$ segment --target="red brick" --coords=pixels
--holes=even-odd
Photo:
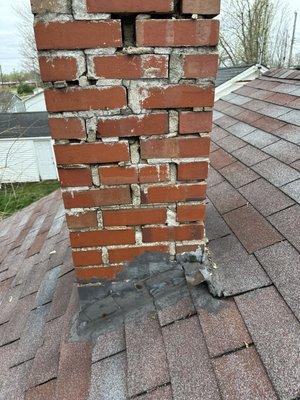
[[[84,121],[78,118],[51,118],[48,120],[52,138],[55,139],[86,139],[86,134]]]
[[[190,224],[188,225],[183,225],[172,227],[167,226],[161,227],[152,227],[142,228],[143,242],[153,242],[174,241],[195,240],[199,240],[203,239],[204,235],[204,228],[203,224]]]
[[[212,112],[179,112],[179,133],[183,134],[190,133],[195,133],[212,132]]]
[[[198,204],[194,205],[194,204],[190,205],[186,204],[188,205],[178,205],[177,208],[177,221],[180,222],[186,222],[203,221],[205,217],[205,204]]]
[[[119,226],[154,224],[164,224],[167,218],[166,209],[133,209],[123,210],[103,211],[103,220],[105,226]]]
[[[111,263],[115,263],[131,261],[136,257],[146,252],[161,252],[168,253],[169,249],[165,244],[165,246],[161,245],[162,246],[145,246],[125,248],[118,248],[112,249],[108,251],[109,255],[109,260]]]
[[[210,147],[210,139],[207,137],[181,138],[177,138],[159,139],[153,139],[145,140],[141,141],[141,157],[144,159],[167,158],[183,158],[208,156]]]
[[[219,21],[215,20],[204,20],[206,19],[193,20],[189,19],[185,20],[170,20],[162,19],[158,20],[145,19],[136,21],[136,28],[137,46],[159,46],[163,47],[198,46],[216,46],[218,43]]]
[[[58,172],[61,186],[64,187],[91,186],[92,184],[92,178],[90,169],[84,168],[78,168],[66,169],[58,168]]]
[[[104,185],[108,185],[129,184],[138,183],[138,169],[134,167],[126,167],[112,166],[107,167],[100,167],[99,170],[100,182]]]
[[[87,0],[87,6],[88,12],[99,13],[142,13],[146,12],[153,13],[157,13],[161,12],[165,13],[172,12],[174,8],[173,0],[109,0],[111,1],[103,0]]]
[[[176,254],[179,254],[187,252],[193,252],[197,250],[199,246],[200,245],[194,245],[196,244],[190,245],[185,245],[179,244],[177,245],[176,246]]]
[[[114,20],[100,21],[72,21],[50,22],[38,22],[35,26],[35,32],[36,42],[38,50],[54,49],[84,49],[102,47],[118,47],[122,46],[122,41],[121,22]]]
[[[202,180],[207,178],[208,174],[208,162],[204,161],[202,162],[197,162],[183,163],[178,165],[178,180],[184,181],[195,180]]]
[[[155,55],[151,54],[143,55],[131,55],[121,54],[119,55],[98,56],[93,59],[94,63],[94,69],[96,76],[109,79],[130,79],[153,78],[168,78],[168,56],[162,55]]]
[[[145,99],[141,101],[141,106],[146,109],[182,108],[203,107],[209,107],[213,106],[214,100],[214,91],[213,87],[200,87],[199,85],[187,84],[180,84],[176,85],[172,85],[161,87],[152,87],[146,90],[147,93]],[[140,93],[145,92],[145,89],[140,89]]]
[[[147,114],[136,116],[133,115],[129,116],[125,116],[106,119],[101,119],[99,122],[97,131],[98,135],[103,137],[124,136],[124,137],[131,136],[138,136],[142,135],[146,136],[151,135],[158,135],[168,133],[168,129],[169,125],[168,120],[168,114],[164,112],[160,113]]]
[[[191,54],[189,55],[185,55],[183,59],[183,64],[184,78],[206,78],[211,77],[215,78],[217,74],[218,68],[218,54]]]
[[[219,14],[220,12],[220,0],[209,0],[211,1],[203,0],[182,0],[182,11],[183,13],[192,14],[196,13],[194,14],[208,15],[215,16]]]
[[[169,203],[183,201],[194,201],[201,200],[205,199],[206,188],[206,184],[199,184],[187,185],[181,184],[183,185],[163,186],[152,186],[147,189],[147,193],[143,193],[143,203]]]
[[[129,153],[128,143],[123,143],[119,142],[117,143],[93,143],[77,144],[55,145],[54,150],[55,150],[56,160],[58,164],[79,164],[83,163],[87,164],[100,163],[114,162],[119,161],[129,161],[130,158]]]
[[[71,229],[75,229],[93,227],[97,227],[98,223],[97,222],[97,216],[96,211],[90,211],[83,213],[79,213],[76,215],[66,215],[67,224],[70,230]]]
[[[164,182],[169,180],[169,166],[165,164],[161,165],[145,166],[140,167],[139,172],[139,183],[149,183]]]
[[[107,266],[90,267],[92,268],[86,267],[88,268],[76,268],[75,271],[77,280],[82,283],[87,283],[92,281],[107,280],[112,280],[116,278],[118,274],[122,271],[123,267],[120,265],[114,265],[116,266],[105,267]]]
[[[113,245],[135,244],[135,233],[133,228],[129,228],[122,230],[105,230],[97,231],[75,232],[70,232],[70,237],[72,248],[83,247],[104,246]]]
[[[73,88],[54,90],[45,90],[45,98],[48,112],[78,111],[88,111],[92,109],[96,110],[101,109],[117,109],[126,106],[127,102],[126,93],[126,88],[119,86],[110,86],[112,87],[96,88],[88,88],[84,89],[78,88]]]
[[[131,203],[131,195],[129,187],[124,188],[120,187],[121,188],[108,188],[91,190],[79,192],[64,192],[63,195],[64,204],[66,208],[71,208],[94,207],[106,205],[129,204]]]
[[[69,81],[76,80],[78,77],[77,66],[77,62],[76,58],[72,57],[47,57],[41,56],[43,57],[39,57],[39,62],[41,77],[43,81],[57,81],[64,80]]]
[[[169,176],[169,169],[167,165],[156,165],[154,166],[132,167],[122,167],[116,166],[104,167],[100,167],[99,170],[100,182],[105,185],[129,184],[138,183],[150,183],[163,182],[168,180]]]
[[[74,265],[76,267],[90,266],[97,265],[101,265],[103,261],[102,260],[102,252],[99,250],[91,250],[87,251],[77,251],[72,253]]]

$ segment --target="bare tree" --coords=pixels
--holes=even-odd
[[[33,27],[33,15],[29,7],[23,2],[17,2],[13,7],[15,12],[18,16],[20,20],[20,23],[18,27],[19,33],[21,40],[21,47],[20,51],[22,58],[22,65],[24,70],[32,73],[33,77],[38,84],[40,81],[40,75],[38,57]]]
[[[289,9],[284,1],[274,0],[223,0],[223,10],[221,16],[220,55],[221,62],[225,65],[233,65],[261,63],[265,65],[276,66],[281,66],[284,64],[288,49],[289,27],[288,19],[290,15]]]

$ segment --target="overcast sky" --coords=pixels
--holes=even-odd
[[[21,39],[18,30],[19,19],[14,9],[17,2],[30,8],[30,0],[0,0],[0,64],[4,73],[13,71],[14,69],[19,70],[21,69],[20,51]],[[300,52],[300,0],[288,0],[292,11],[297,10],[299,14],[298,15],[296,51]],[[292,26],[292,19],[291,24]]]

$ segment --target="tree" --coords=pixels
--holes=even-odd
[[[22,66],[26,72],[30,72],[33,78],[37,84],[41,82],[40,75],[38,56],[35,39],[33,27],[33,16],[29,7],[28,8],[24,2],[18,2],[14,5],[14,9],[21,21],[18,27],[19,33],[21,40],[21,47],[20,51],[22,58]]]
[[[277,0],[223,0],[223,10],[221,16],[220,55],[221,62],[225,65],[250,65],[260,63],[269,66],[282,66],[287,56],[289,33],[289,24],[290,12],[285,2]]]

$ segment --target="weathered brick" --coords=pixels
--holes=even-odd
[[[210,77],[215,78],[217,74],[218,68],[218,54],[190,54],[184,56],[183,61],[183,73],[184,71],[183,78],[206,78]]]
[[[144,159],[167,158],[178,158],[201,157],[207,157],[209,154],[210,143],[210,139],[206,137],[201,138],[199,137],[195,137],[191,138],[179,138],[157,139],[141,140],[141,157]]]
[[[38,50],[63,49],[84,49],[102,47],[118,47],[122,45],[121,21],[112,20],[106,20],[104,21],[73,21],[51,22],[38,22],[35,26],[35,32],[36,42]]]
[[[183,181],[198,180],[202,180],[207,178],[208,172],[208,162],[204,161],[202,162],[198,162],[182,163],[178,165],[178,180]]]
[[[108,250],[110,264],[111,263],[116,263],[132,261],[134,258],[146,252],[163,252],[167,253],[169,249],[168,246],[161,245],[159,246],[143,246],[135,247],[117,248]]]
[[[70,229],[75,229],[93,227],[97,227],[98,223],[97,222],[97,216],[96,211],[90,211],[83,213],[79,213],[75,215],[68,215],[66,216],[67,224]]]
[[[219,21],[215,20],[206,20],[202,19],[196,20],[164,20],[166,19],[157,20],[149,19],[136,20],[136,28],[137,46],[159,46],[163,47],[198,46],[216,46],[218,42]]]
[[[92,281],[107,280],[111,280],[115,278],[122,270],[122,266],[114,265],[116,266],[102,266],[94,267],[76,268],[75,271],[78,282],[83,283],[88,283]]]
[[[84,163],[88,164],[99,163],[103,163],[121,161],[130,161],[128,143],[120,143],[108,143],[110,144],[102,143],[96,143],[64,145],[55,145],[55,150],[56,160],[58,164],[77,164]]]
[[[91,250],[87,251],[77,251],[72,253],[74,265],[76,267],[100,265],[102,264],[102,252],[99,250]]]
[[[147,12],[152,13],[165,13],[172,12],[174,8],[174,4],[173,0],[110,0],[109,2],[106,0],[87,0],[87,8],[89,12],[98,13],[143,13]]]
[[[182,11],[183,13],[192,14],[197,14],[214,16],[219,14],[220,12],[220,0],[212,0],[208,2],[207,0],[182,0]]]
[[[203,239],[204,235],[204,228],[203,224],[190,224],[188,225],[182,225],[173,227],[169,226],[159,227],[148,227],[142,228],[143,242],[155,242],[174,241],[195,240],[199,240]]]
[[[75,57],[50,57],[40,56],[39,61],[40,71],[42,80],[46,82],[49,81],[58,81],[62,80],[70,81],[78,79],[78,68],[77,61]]]
[[[125,107],[127,103],[126,95],[126,91],[125,87],[115,86],[100,88],[89,88],[85,89],[77,88],[72,88],[56,90],[45,90],[45,98],[48,112],[78,111],[88,111],[92,109],[96,110],[99,109],[116,109]]]
[[[141,106],[146,109],[158,109],[181,108],[204,107],[212,107],[214,100],[214,91],[212,86],[204,87],[200,87],[199,85],[187,84],[179,84],[177,85],[172,85],[161,87],[151,87],[148,89],[140,89],[140,91],[143,95],[143,100],[141,100]]]
[[[75,118],[51,118],[48,120],[52,138],[55,139],[85,139],[86,136],[85,125],[83,120],[73,117]]]
[[[191,185],[183,184],[182,185],[164,186],[152,186],[147,188],[147,194],[145,191],[142,193],[142,197],[143,203],[167,203],[183,201],[194,201],[201,200],[205,199],[206,185],[202,184],[195,184]]]
[[[66,169],[58,168],[58,172],[61,186],[64,187],[87,186],[91,186],[92,184],[92,178],[90,169],[84,168],[78,168]]]
[[[184,134],[190,133],[194,133],[211,132],[212,128],[212,112],[179,112],[179,133]]]
[[[64,192],[63,195],[64,204],[66,208],[71,208],[94,207],[106,205],[127,204],[131,204],[131,198],[130,189],[127,187],[121,187],[119,188],[109,188],[99,189],[77,192]]]
[[[51,12],[52,13],[69,13],[71,10],[70,2],[67,0],[31,0],[31,8],[33,13],[42,15],[43,14]]]
[[[103,211],[103,220],[105,226],[139,225],[152,224],[165,224],[167,216],[166,209],[159,208],[151,209],[133,209],[123,210]]]
[[[73,248],[85,247],[102,246],[114,245],[133,244],[135,243],[135,234],[134,229],[130,228],[120,230],[105,230],[97,231],[75,232],[71,232],[70,235],[71,244]]]
[[[151,166],[131,167],[121,167],[117,166],[101,167],[99,169],[100,182],[105,185],[129,184],[138,183],[149,183],[164,182],[168,180],[169,176],[169,170],[168,165],[155,165]]]
[[[205,205],[203,204],[196,204],[188,205],[190,204],[187,204],[183,205],[177,205],[177,221],[180,222],[186,222],[203,221],[205,217]]]
[[[168,56],[148,54],[149,55],[129,55],[121,54],[119,55],[98,56],[93,58],[94,66],[94,70],[97,77],[112,79],[130,79],[155,78],[168,78]]]
[[[101,119],[99,122],[97,131],[98,135],[102,137],[123,136],[125,137],[130,136],[138,136],[142,135],[146,136],[153,135],[158,135],[168,133],[168,114],[162,112],[160,113],[146,114],[116,117],[111,118],[107,119]]]

